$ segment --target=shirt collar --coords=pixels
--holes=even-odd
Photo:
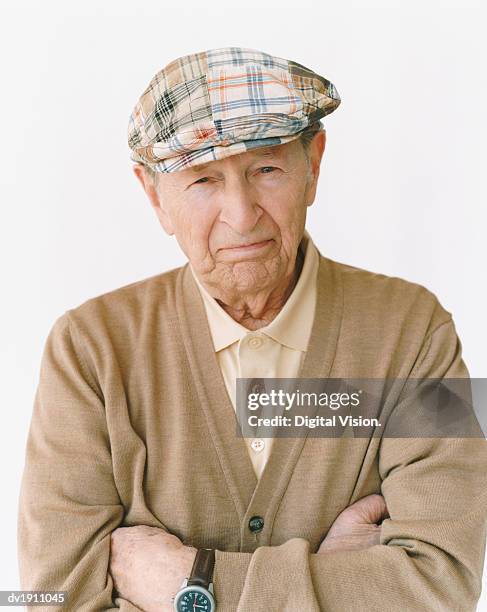
[[[244,337],[250,331],[233,319],[218,303],[208,292],[199,281],[190,263],[190,268],[194,278],[202,296],[204,304],[215,351],[216,353]]]
[[[266,326],[256,331],[267,335],[281,344],[295,350],[306,351],[313,322],[316,298],[316,286],[319,261],[319,254],[308,232],[305,229],[301,245],[305,253],[303,265],[299,278],[290,296],[277,316]],[[226,312],[201,284],[190,263],[191,271],[202,296],[205,307],[210,330],[215,350],[217,352],[227,347],[252,332],[236,321]]]

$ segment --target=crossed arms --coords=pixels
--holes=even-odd
[[[189,575],[197,549],[185,545],[175,536],[159,528],[144,526],[117,528],[111,535],[110,572],[116,590],[120,596],[146,612],[172,612],[171,601],[184,579]],[[383,497],[376,493],[363,498],[344,510],[337,518],[319,547],[318,554],[324,554],[339,551],[361,550],[380,544],[380,522],[389,516]]]
[[[412,612],[428,610],[473,611],[480,592],[485,540],[487,481],[487,453],[484,439],[383,439],[379,462],[383,495],[390,517],[383,520],[378,541],[352,549],[333,545],[342,543],[338,518],[319,552],[311,552],[305,538],[293,538],[279,546],[261,546],[253,553],[217,551],[214,580],[219,611],[246,612],[250,610],[328,611],[401,610]],[[84,361],[64,318],[54,328],[46,345],[28,445],[20,505],[19,542],[22,588],[68,591],[68,610],[137,610],[125,597],[116,597],[116,586],[122,595],[134,588],[122,575],[135,577],[143,571],[124,568],[123,555],[119,547],[121,563],[117,570],[117,529],[124,524],[124,510],[114,483],[112,459],[103,406],[89,382]],[[172,596],[191,565],[193,552],[164,533],[164,526],[159,524],[153,537],[153,580],[144,580],[149,590],[155,585]],[[436,344],[443,347],[452,329],[443,325],[420,360],[426,371],[437,358]],[[455,376],[462,366],[458,352],[441,350],[444,373]],[[167,568],[176,567],[173,582],[166,572],[163,585],[158,568]],[[166,556],[167,564],[155,565],[158,555]],[[111,539],[116,553],[110,556]],[[173,561],[181,553],[182,563]],[[130,559],[136,564],[136,553]]]

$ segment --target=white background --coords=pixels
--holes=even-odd
[[[127,120],[136,100],[156,71],[180,55],[227,45],[252,47],[302,63],[333,81],[343,100],[339,109],[325,121],[328,142],[317,200],[309,213],[308,229],[323,254],[339,261],[418,282],[432,290],[454,317],[471,376],[487,376],[485,309],[486,216],[487,74],[486,14],[483,1],[412,0],[291,2],[271,0],[221,1],[62,1],[16,2],[0,4],[1,110],[1,233],[2,291],[1,307],[2,437],[0,464],[2,481],[0,590],[18,588],[16,549],[16,513],[25,442],[36,385],[42,348],[51,325],[60,314],[93,296],[184,263],[176,242],[163,233],[131,170],[126,139]],[[487,593],[483,594],[478,610],[487,610]]]

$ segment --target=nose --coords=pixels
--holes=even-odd
[[[219,220],[227,224],[236,232],[241,235],[247,235],[253,230],[263,213],[263,209],[258,204],[255,190],[244,177],[239,177],[228,180],[221,194],[222,200]]]

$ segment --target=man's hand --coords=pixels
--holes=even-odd
[[[368,548],[380,543],[380,535],[381,527],[378,523],[389,516],[387,508],[383,497],[378,494],[371,494],[359,500],[341,512],[334,522],[320,546],[317,552],[324,553],[342,550],[358,550]]]
[[[141,525],[132,527],[118,528],[112,532],[109,570],[118,594],[146,612],[169,612],[173,610],[172,599],[179,589],[183,580],[189,576],[196,553],[196,548],[186,546],[175,536],[159,528]]]

